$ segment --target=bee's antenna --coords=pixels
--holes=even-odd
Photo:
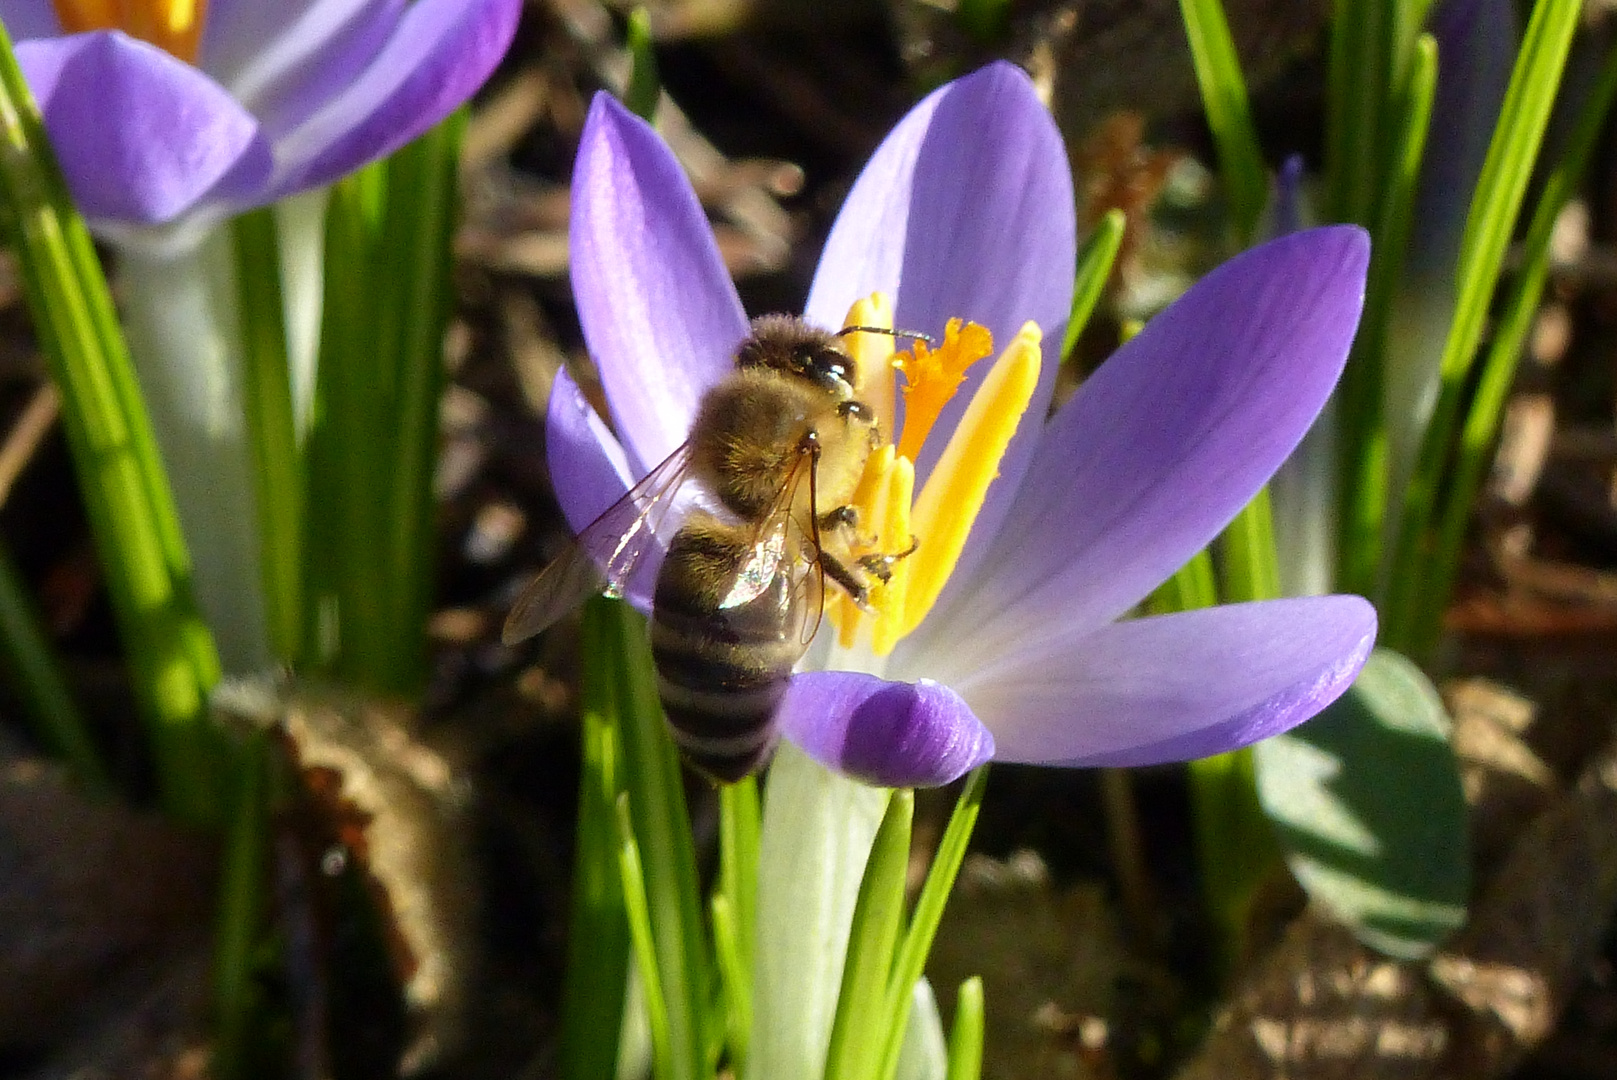
[[[881,334],[898,338],[906,338],[917,339],[925,342],[929,345],[935,345],[935,339],[925,333],[880,327],[857,325],[843,326],[834,336],[843,336],[850,333],[860,332]]]

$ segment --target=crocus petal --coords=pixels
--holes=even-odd
[[[623,449],[565,369],[555,379],[547,411],[546,444],[548,464],[555,494],[574,536],[582,535],[590,524],[625,495],[637,479]],[[688,510],[691,492],[676,493],[665,517],[659,523],[655,541],[645,548],[628,581],[620,583],[627,600],[641,612],[649,612],[656,578],[669,539]],[[618,535],[614,529],[611,534],[585,538],[586,544],[598,558],[617,545]]]
[[[731,369],[733,349],[748,333],[748,323],[703,211],[677,160],[653,130],[604,93],[592,103],[575,162],[570,233],[571,277],[585,342],[598,366],[617,427],[640,473],[652,468],[686,439],[699,397]]]
[[[556,375],[547,409],[546,448],[549,469],[555,494],[571,531],[576,535],[622,497],[633,486],[634,478],[622,447],[596,413],[565,368]]]
[[[354,73],[368,67],[396,28],[405,9],[404,0],[283,0],[277,3],[211,3],[196,62],[253,112],[272,139],[304,120],[353,81]]]
[[[276,196],[323,185],[364,164],[393,152],[444,118],[486,80],[510,44],[520,11],[520,0],[419,0],[410,4],[391,37],[365,70],[350,78],[342,90],[304,123],[277,141]]]
[[[201,72],[157,48],[117,32],[98,32],[20,42],[16,51],[75,199],[88,218],[153,225],[170,222],[211,192],[247,190],[262,182],[270,171],[270,153],[254,119],[225,90]]]
[[[52,0],[0,0],[0,19],[14,43],[34,38],[61,35],[63,31]]]
[[[1290,453],[1319,412],[1341,372],[1362,305],[1369,239],[1356,227],[1335,226],[1292,234],[1246,252],[1211,272],[1107,361],[1048,425],[1011,512],[982,565],[983,572],[947,611],[933,614],[906,648],[929,653],[932,642],[970,642],[987,656],[1011,654],[1055,624],[1096,628],[1117,618],[1216,536]]]
[[[824,251],[806,309],[810,320],[836,326],[854,300],[879,289],[895,296],[895,327],[938,334],[949,317],[963,317],[988,327],[1001,348],[1031,319],[1045,334],[1046,360],[1027,417],[1042,417],[1050,399],[1058,366],[1052,353],[1062,336],[1070,306],[1076,236],[1071,180],[1059,132],[1023,71],[1000,61],[929,94],[889,135],[861,174],[838,217]],[[1000,481],[991,488],[956,573],[968,574],[999,527],[1033,451],[1037,424],[1026,420],[1000,464]],[[938,431],[952,431],[989,366],[978,364],[940,418]],[[917,485],[924,484],[946,440],[930,440],[917,463]]]
[[[1360,597],[1328,596],[1224,606],[1114,624],[1088,633],[1056,633],[992,666],[958,677],[952,685],[993,730],[999,761],[1070,766],[1141,765],[1189,759],[1234,749],[1288,729],[1318,712],[1349,686],[1374,645],[1375,610]]]
[[[994,740],[963,700],[945,685],[925,679],[912,683],[897,683],[856,672],[806,672],[794,676],[777,715],[783,734],[818,762],[870,783],[890,787],[925,787],[947,783],[994,756]]]

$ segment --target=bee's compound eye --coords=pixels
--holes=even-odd
[[[855,379],[855,364],[851,357],[837,349],[826,345],[802,350],[798,358],[806,375],[819,385],[834,393],[850,393]]]

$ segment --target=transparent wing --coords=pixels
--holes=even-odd
[[[749,557],[736,574],[720,608],[734,608],[761,596],[783,574],[787,579],[784,632],[795,636],[805,650],[816,632],[823,614],[823,569],[819,556],[816,507],[814,498],[815,454],[803,453],[779,489],[769,510],[757,523],[752,538]]]
[[[664,535],[662,529],[689,468],[688,444],[683,444],[638,482],[621,499],[588,525],[562,555],[542,571],[519,595],[503,627],[502,640],[509,645],[541,632],[590,596],[602,592],[619,597],[645,555],[658,546]]]
[[[806,456],[794,473],[793,487],[808,482],[806,505],[800,503],[795,490],[786,505],[791,524],[794,561],[789,570],[793,578],[788,616],[786,622],[788,632],[795,628],[802,649],[806,650],[816,634],[823,617],[825,588],[825,575],[818,523],[820,519],[817,489],[818,453]],[[795,473],[806,474],[799,479]]]

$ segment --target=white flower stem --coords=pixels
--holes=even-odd
[[[242,349],[238,319],[235,271],[228,230],[215,228],[197,245],[155,253],[132,245],[120,249],[127,340],[172,489],[192,562],[194,592],[214,634],[223,670],[230,675],[262,670],[272,659],[266,624],[250,455],[242,404]]]
[[[817,1080],[823,1073],[859,887],[890,793],[827,770],[784,741],[768,774],[761,829],[753,1024],[746,1067],[746,1080]]]

